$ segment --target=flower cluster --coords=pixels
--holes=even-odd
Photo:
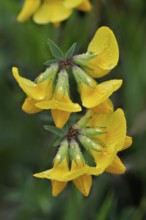
[[[26,93],[27,97],[24,102],[22,108],[25,112],[31,114],[39,112],[43,110],[50,109],[53,117],[56,127],[62,128],[68,120],[70,116],[71,112],[78,112],[82,110],[81,106],[77,103],[72,102],[70,98],[69,77],[67,72],[69,67],[70,68],[75,78],[80,96],[82,105],[87,108],[91,108],[96,106],[104,101],[115,91],[121,86],[123,80],[111,80],[98,84],[92,77],[94,70],[94,77],[98,77],[104,75],[110,71],[117,63],[119,54],[118,51],[118,46],[115,37],[113,33],[109,28],[105,27],[101,27],[96,33],[93,39],[89,45],[87,53],[79,55],[71,56],[70,55],[64,59],[57,60],[46,69],[44,73],[40,74],[35,80],[34,82],[20,76],[17,68],[15,66],[12,70],[15,78],[24,92]],[[101,45],[101,39],[103,40]],[[108,61],[110,56],[110,62]]]
[[[116,174],[120,174],[124,173],[126,168],[117,155],[118,152],[125,149],[131,145],[132,141],[131,137],[126,136],[126,122],[124,114],[121,108],[114,111],[113,105],[109,98],[113,93],[120,88],[123,80],[109,80],[98,84],[94,78],[99,78],[109,73],[117,64],[119,57],[119,52],[116,39],[112,31],[107,27],[101,27],[96,32],[88,47],[87,52],[83,54],[74,55],[75,46],[74,44],[65,55],[50,39],[49,42],[50,50],[56,59],[45,63],[48,65],[47,69],[36,78],[34,82],[20,76],[17,68],[13,66],[12,73],[19,85],[26,94],[26,98],[21,108],[27,113],[31,114],[50,109],[56,128],[56,129],[63,128],[69,119],[71,112],[80,112],[83,107],[87,108],[86,114],[74,124],[70,128],[65,135],[62,135],[58,150],[54,160],[54,164],[53,168],[40,173],[34,174],[35,177],[51,179],[52,183],[52,195],[57,196],[64,188],[68,181],[72,181],[79,190],[86,196],[89,194],[92,183],[92,175],[98,176],[105,171]],[[74,102],[71,98],[72,92],[70,88],[70,75],[74,76],[80,99],[79,103]],[[68,1],[62,1],[67,4]],[[50,1],[45,1],[49,3]]]
[[[61,143],[57,153],[54,160],[54,164],[53,168],[46,171],[40,173],[34,174],[35,177],[42,178],[50,179],[52,182],[52,194],[56,196],[64,189],[68,181],[73,181],[74,185],[82,192],[84,196],[88,196],[92,183],[92,175],[98,176],[105,171],[115,174],[120,174],[124,173],[126,168],[117,155],[119,151],[123,150],[131,145],[132,141],[131,137],[126,136],[126,122],[124,114],[121,109],[113,110],[112,104],[110,100],[106,100],[106,101],[99,105],[87,111],[87,112],[79,121],[75,123],[69,131],[68,134]],[[90,163],[84,159],[88,154],[92,157]]]
[[[75,8],[82,11],[87,11],[91,10],[91,5],[89,0],[42,0],[44,1],[38,0],[25,0],[23,7],[20,13],[17,18],[17,19],[19,22],[23,22],[30,18],[31,17],[33,17],[33,21],[38,24],[43,24],[52,23],[56,25],[70,17],[72,13]]]

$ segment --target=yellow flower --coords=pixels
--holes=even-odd
[[[90,171],[90,174],[94,175],[98,175],[103,172],[105,171],[110,172],[116,174],[120,174],[125,172],[126,168],[121,161],[117,155],[118,152],[125,149],[131,145],[132,143],[132,138],[128,136],[126,136],[126,122],[125,118],[124,113],[121,109],[117,109],[114,113],[113,109],[112,104],[109,99],[105,101],[105,102],[96,107],[89,110],[88,111],[84,117],[78,122],[78,126],[77,127],[81,125],[84,125],[84,121],[86,121],[86,127],[99,128],[104,132],[102,133],[101,131],[100,135],[94,135],[94,137],[92,137],[92,141],[89,137],[86,137],[82,135],[79,136],[80,142],[87,148],[88,148],[89,152],[92,156],[93,157],[96,164],[97,171],[94,170],[92,174]],[[102,109],[103,107],[103,111],[102,113]]]
[[[87,64],[88,68],[86,68],[87,73],[91,76],[96,78],[101,77],[107,74],[117,65],[119,58],[119,51],[117,42],[115,37],[114,34],[110,28],[106,27],[102,26],[104,27],[99,28],[95,34],[88,47],[88,52],[92,53],[96,55],[95,58],[91,59]]]
[[[68,163],[69,157],[69,149],[68,142],[65,138],[64,141],[62,141],[61,145],[56,155],[54,160],[54,164],[53,168],[46,171],[44,171],[40,173],[34,174],[35,177],[42,178],[50,179],[52,182],[52,196],[56,196],[64,189],[67,184],[67,182],[73,180],[74,185],[86,196],[88,195],[92,184],[92,178],[90,174],[85,174],[87,169],[91,169],[85,163],[85,162],[79,149],[77,144],[73,139],[71,142],[70,151],[71,149],[73,155],[71,158],[71,168],[69,171],[69,161]]]
[[[14,77],[23,91],[26,93],[27,97],[24,102],[22,108],[25,112],[31,114],[36,113],[40,111],[42,111],[43,110],[38,108],[34,105],[39,101],[45,100],[49,100],[52,98],[54,90],[54,82],[58,68],[58,65],[51,65],[51,67],[46,69],[47,70],[43,73],[33,82],[25,78],[20,76],[17,68],[15,67],[12,68],[12,72]]]
[[[77,188],[84,196],[88,196],[91,188],[92,182],[92,175],[98,176],[104,172],[109,172],[115,174],[121,174],[125,172],[126,168],[118,156],[118,152],[127,148],[132,144],[132,138],[126,135],[126,122],[124,114],[122,110],[118,109],[114,112],[112,104],[110,100],[107,100],[99,106],[90,110],[70,129],[66,139],[62,142],[57,154],[54,160],[54,164],[53,168],[46,171],[40,173],[34,174],[35,177],[51,179],[52,183],[52,194],[56,196],[64,189],[68,181],[72,181]],[[96,165],[91,167],[86,160],[86,163],[82,153],[80,149],[79,145],[82,145],[86,150],[93,158]],[[102,107],[105,107],[105,110],[101,111]],[[81,143],[79,144],[77,143],[77,139]],[[69,159],[70,161],[70,169],[69,166]]]
[[[74,8],[77,8],[78,10],[87,11],[91,10],[91,5],[89,1],[90,0],[63,0],[65,1],[59,0],[42,0],[44,1],[38,0],[25,0],[23,7],[20,13],[17,18],[17,19],[19,22],[23,22],[30,18],[31,17],[33,17],[34,22],[38,24],[46,24],[51,22],[52,23],[57,24],[64,20],[65,20],[70,17],[72,13]]]
[[[69,96],[69,88],[68,75],[64,68],[62,69],[58,76],[58,79],[54,94],[51,100],[49,100],[38,102],[36,103],[36,107],[40,109],[51,109],[52,116],[54,120],[56,127],[62,128],[64,125],[68,120],[70,116],[71,112],[76,112],[81,111],[81,108],[79,104],[75,103],[72,102]]]
[[[78,88],[83,106],[87,108],[91,108],[96,106],[105,101],[108,97],[112,95],[112,93],[119,89],[122,84],[122,80],[112,80],[106,81],[100,84],[97,84],[97,82],[89,76],[80,68],[76,66],[74,66],[73,69],[73,73],[75,77],[76,81],[78,85]]]

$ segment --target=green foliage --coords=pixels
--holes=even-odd
[[[21,7],[20,1],[12,0],[14,1],[6,0],[0,3],[0,93],[1,106],[0,111],[0,138],[1,142],[0,149],[0,194],[1,200],[0,215],[0,219],[9,220],[49,220],[53,219],[62,220],[103,220],[146,220],[146,162],[145,158],[146,152],[146,91],[146,76],[145,72],[146,68],[146,46],[145,42],[146,30],[146,15],[145,11],[146,5],[146,0],[113,1],[109,0],[102,1],[92,0],[93,8],[92,13],[84,13],[74,12],[70,19],[64,22],[62,26],[57,29],[51,25],[41,26],[34,24],[31,20],[21,24],[17,24],[16,17]],[[91,192],[88,198],[84,198],[70,182],[67,187],[59,197],[53,198],[51,194],[51,181],[35,179],[32,174],[46,169],[50,167],[56,150],[53,145],[56,140],[56,136],[44,131],[42,127],[42,119],[44,124],[49,124],[49,132],[53,124],[47,112],[30,116],[21,111],[21,104],[25,97],[12,77],[11,70],[11,66],[18,66],[25,75],[25,77],[34,78],[46,68],[42,66],[45,60],[51,60],[51,55],[46,42],[48,38],[53,40],[63,51],[67,51],[74,42],[77,42],[77,54],[87,51],[88,44],[96,30],[100,25],[108,25],[114,32],[118,40],[120,51],[120,60],[118,66],[108,75],[104,77],[101,81],[113,78],[124,78],[124,82],[122,87],[113,97],[115,108],[122,106],[126,115],[128,127],[128,134],[133,136],[133,146],[120,154],[120,156],[126,165],[127,169],[127,173],[120,176],[105,174],[93,178],[93,184]],[[73,53],[74,45],[71,50],[68,56]],[[56,56],[62,59],[62,54]],[[65,129],[69,129],[67,124]]]

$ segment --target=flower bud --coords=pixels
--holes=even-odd
[[[84,66],[88,67],[87,66],[88,61],[89,61],[95,57],[96,55],[92,53],[88,52],[86,53],[74,56],[73,58],[73,62],[78,65]]]

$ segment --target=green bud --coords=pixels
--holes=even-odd
[[[94,58],[95,56],[96,58],[96,55],[92,53],[87,52],[87,53],[82,54],[74,56],[73,59],[73,61],[75,64],[83,66],[88,67],[87,64],[87,62]]]
[[[54,161],[57,161],[58,163],[58,164],[66,157],[68,157],[68,152],[69,144],[67,140],[68,139],[64,139],[61,143],[57,153],[54,159]]]
[[[76,82],[79,84],[82,82],[83,83],[90,87],[92,87],[92,84],[91,83],[93,80],[90,76],[85,73],[81,68],[77,66],[73,66],[72,69]]]
[[[36,79],[35,81],[36,83],[40,83],[40,82],[44,81],[49,78],[50,78],[53,82],[56,76],[57,70],[58,72],[59,65],[56,63],[55,63],[53,64],[48,68],[47,68],[45,72],[41,73]]]
[[[78,135],[78,137],[82,145],[88,150],[93,150],[99,152],[101,151],[103,147],[100,143],[96,142],[91,139],[87,137],[82,135]]]
[[[78,144],[73,138],[70,143],[69,154],[71,160],[74,160],[77,165],[79,160],[83,162],[81,163],[84,163],[84,159],[82,153]]]
[[[104,133],[104,128],[81,128],[83,129],[79,129],[78,132],[83,135],[89,137],[94,137],[94,136],[106,133],[105,131]]]

